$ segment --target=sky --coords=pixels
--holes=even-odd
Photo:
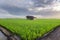
[[[28,15],[36,16],[38,18],[60,18],[60,0],[0,0],[0,18],[23,18]]]

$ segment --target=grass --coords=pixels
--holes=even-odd
[[[18,35],[20,36],[24,39],[21,40],[33,40],[38,37],[42,37],[44,34],[48,32],[54,28],[58,25],[60,24],[60,19],[40,19],[32,20],[20,19],[0,19],[0,24],[4,26],[8,29],[12,31],[14,33],[20,34]]]

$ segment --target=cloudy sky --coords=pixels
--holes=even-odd
[[[39,18],[60,18],[60,0],[0,0],[0,18],[17,18],[15,17],[19,18],[22,17],[22,18],[27,15],[31,15],[35,16]]]

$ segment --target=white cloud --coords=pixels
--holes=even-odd
[[[60,2],[56,2],[56,3],[52,5],[52,9],[55,11],[60,11]]]
[[[24,18],[24,16],[18,16],[9,14],[7,11],[0,9],[0,18]]]
[[[59,11],[60,11],[60,3],[59,0],[56,1],[57,0],[53,1],[53,3],[50,5],[48,1],[50,1],[51,4],[52,0],[51,1],[50,0],[44,0],[44,3],[42,2],[42,3],[37,3],[36,5],[39,5],[39,7],[35,7],[34,1],[31,0],[0,0],[0,6],[4,6],[5,5],[6,9],[3,8],[0,8],[0,17],[5,17],[6,18],[6,17],[11,17],[11,18],[14,18],[16,17],[19,18],[22,17],[22,16],[17,16],[18,13],[20,11],[16,8],[18,10],[18,12],[16,12],[16,13],[14,11],[17,11],[15,9],[13,11],[11,9],[10,10],[9,9],[7,9],[7,6],[6,5],[11,6],[12,9],[13,9],[13,7],[19,7],[20,8],[22,7],[23,8],[27,9],[27,11],[31,12],[31,15],[34,14],[34,16],[36,16],[36,17],[41,17],[41,18],[60,18],[60,12]],[[23,11],[24,9],[21,9],[22,10],[20,14],[22,14],[24,12],[23,16],[24,14],[27,13],[26,15],[29,14],[28,12],[25,11]],[[11,15],[15,13],[16,15]],[[41,6],[44,5],[44,7]],[[46,3],[44,4],[44,3]],[[8,12],[8,11],[10,11]],[[37,1],[37,0],[36,1]],[[41,0],[42,1],[42,0]],[[40,4],[40,5],[39,4]],[[48,5],[47,5],[48,4]],[[9,7],[8,7],[9,8]],[[7,10],[6,9],[7,9]],[[8,11],[7,11],[8,10]],[[13,12],[13,13],[12,12]]]
[[[4,5],[5,4],[18,7],[29,7],[33,5],[33,2],[30,0],[0,0],[0,5]]]

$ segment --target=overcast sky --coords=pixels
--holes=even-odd
[[[39,18],[60,18],[60,0],[0,0],[0,18],[8,18],[12,17],[10,18],[18,17],[16,18],[22,17],[22,18],[27,15],[31,15],[35,16]]]

